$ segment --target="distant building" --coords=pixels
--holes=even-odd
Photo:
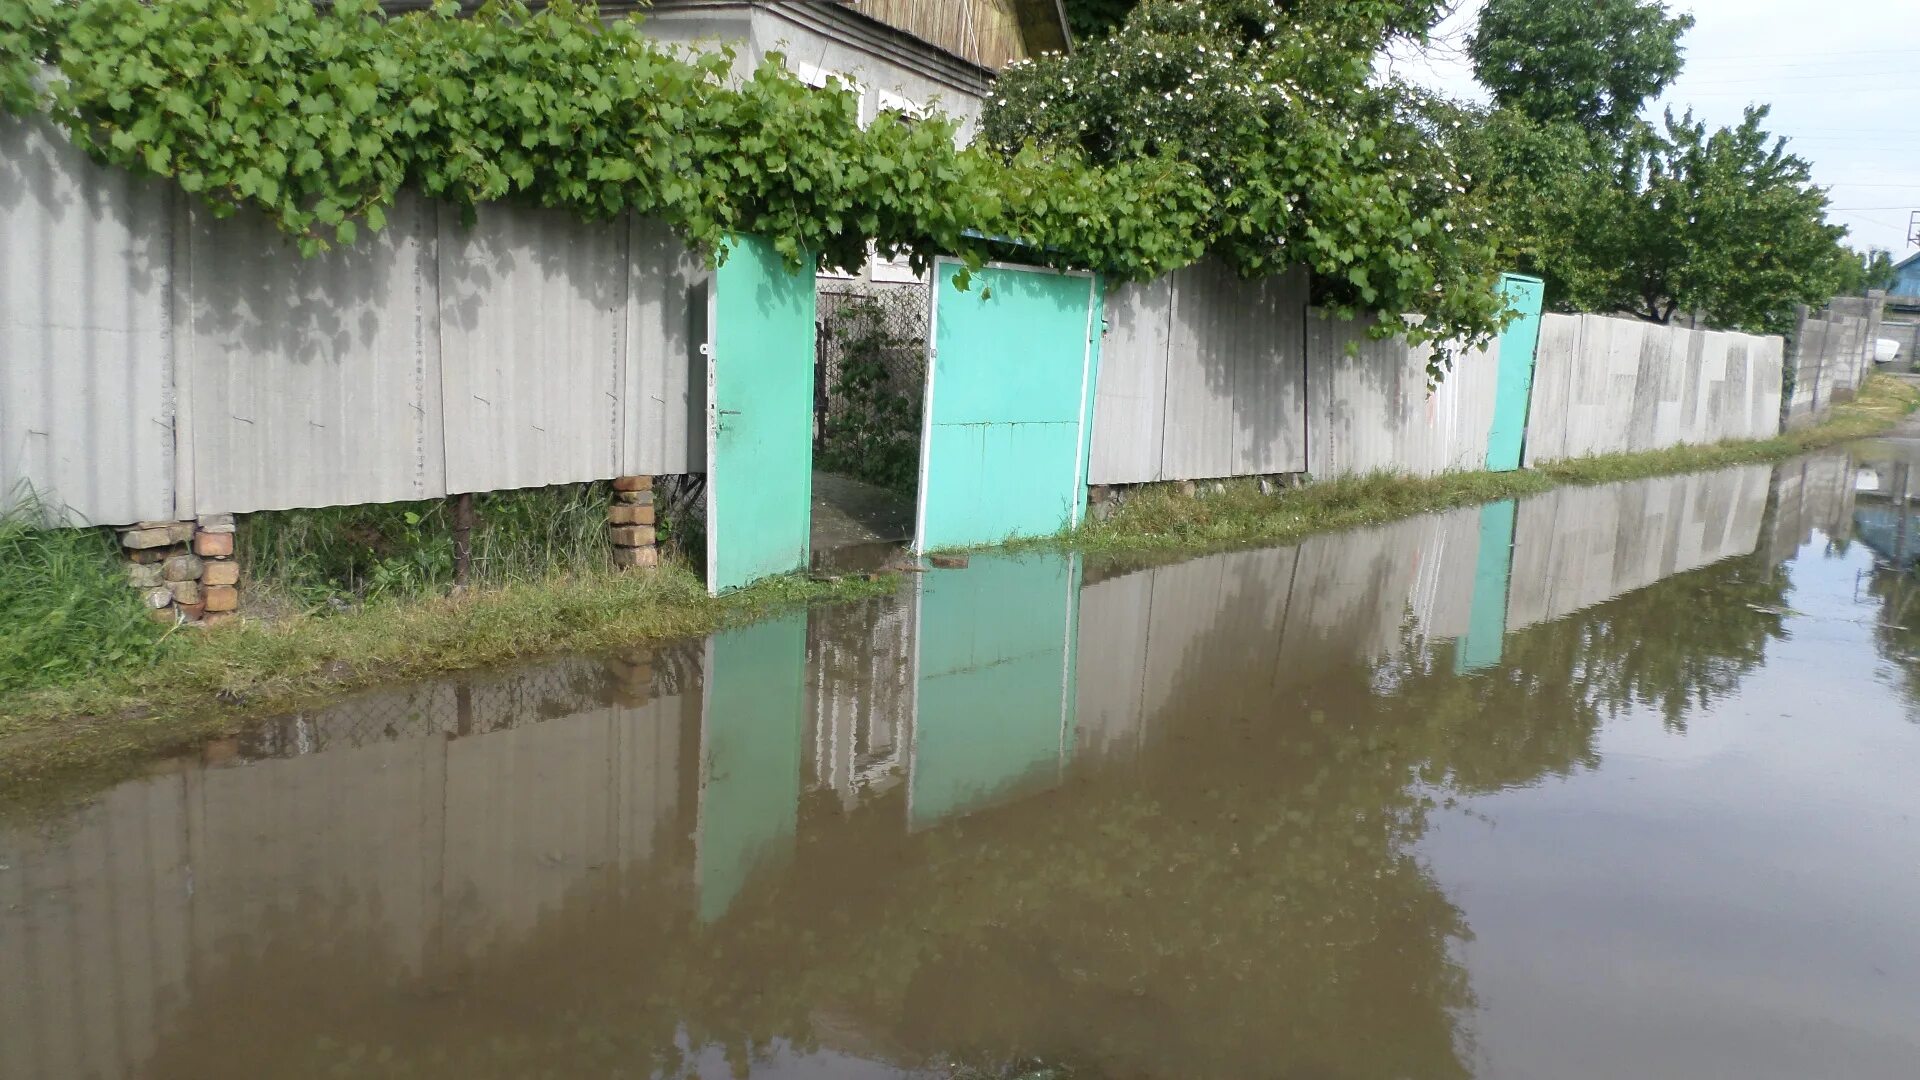
[[[1920,253],[1916,253],[1894,265],[1894,280],[1887,290],[1890,301],[1904,302],[1902,306],[1920,302]]]

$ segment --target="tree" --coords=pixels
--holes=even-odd
[[[1810,165],[1763,129],[1767,107],[1748,107],[1741,125],[1711,132],[1690,113],[1678,120],[1668,114],[1665,139],[1649,141],[1644,156],[1644,184],[1626,203],[1634,244],[1610,290],[1614,306],[1666,323],[1676,311],[1703,310],[1716,325],[1776,333],[1790,327],[1794,303],[1822,303],[1835,294],[1848,253],[1839,243],[1846,230],[1826,223],[1827,195],[1812,182]]]
[[[1861,296],[1872,290],[1885,290],[1891,288],[1895,280],[1894,262],[1891,252],[1885,249],[1874,247],[1863,253],[1848,249],[1840,270],[1840,280],[1834,295]]]
[[[1691,116],[1667,117],[1664,132],[1642,131],[1615,142],[1564,121],[1542,123],[1506,107],[1478,115],[1467,109],[1454,142],[1463,169],[1502,226],[1494,238],[1502,259],[1547,281],[1549,304],[1564,309],[1628,313],[1662,324],[1681,313],[1702,312],[1713,326],[1772,333],[1789,328],[1794,303],[1822,303],[1844,286],[1850,264],[1859,274],[1858,257],[1839,244],[1845,230],[1826,223],[1827,195],[1812,182],[1810,166],[1764,130],[1765,107],[1749,109],[1740,125],[1712,131]]]
[[[1491,91],[1497,104],[1513,108],[1539,122],[1571,121],[1593,132],[1620,137],[1637,125],[1641,107],[1675,79],[1683,66],[1680,38],[1695,22],[1689,14],[1670,15],[1662,0],[1489,0],[1468,48],[1478,80]]]
[[[1004,74],[983,120],[984,139],[1006,153],[1028,145],[1069,148],[1104,166],[1133,161],[1171,161],[1196,170],[1212,204],[1201,234],[1206,246],[1248,277],[1303,264],[1314,270],[1322,303],[1344,314],[1377,313],[1383,325],[1404,330],[1402,312],[1426,316],[1414,337],[1485,339],[1498,329],[1501,310],[1491,288],[1497,269],[1487,237],[1488,217],[1472,199],[1444,147],[1416,122],[1406,88],[1372,80],[1375,56],[1394,37],[1423,35],[1437,14],[1433,0],[1143,0],[1110,36],[1083,44],[1076,54],[1013,67]]]
[[[1082,45],[1107,35],[1123,22],[1140,0],[1065,0],[1064,6],[1070,30],[1075,42]]]

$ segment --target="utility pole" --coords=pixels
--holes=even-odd
[[[1920,246],[1920,210],[1911,211],[1907,242],[1909,246]]]

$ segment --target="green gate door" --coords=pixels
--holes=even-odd
[[[704,922],[720,918],[755,875],[779,868],[791,855],[797,828],[805,723],[806,615],[801,613],[718,634],[707,642],[703,678],[696,859],[699,916]]]
[[[1011,537],[1051,535],[1079,523],[1086,503],[1085,474],[1097,369],[1101,284],[1096,276],[994,264],[974,274],[967,292],[952,283],[958,263],[940,259],[934,268],[931,352],[926,390],[915,548],[920,551],[998,543]]]
[[[1487,469],[1491,471],[1514,471],[1521,465],[1541,316],[1544,288],[1540,279],[1507,273],[1501,277],[1501,291],[1509,307],[1520,314],[1503,332],[1499,340],[1499,364],[1494,417],[1488,444]]]
[[[791,272],[769,242],[757,237],[739,237],[715,273],[709,297],[707,403],[707,577],[710,592],[716,595],[766,577],[804,568],[808,564],[811,502],[813,372],[815,343],[815,281],[811,272]]]

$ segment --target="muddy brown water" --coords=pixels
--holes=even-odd
[[[1904,504],[1908,452],[1884,447],[1784,464],[1562,492],[1268,548],[1141,568],[1060,555],[988,556],[907,582],[898,597],[766,622],[684,647],[569,659],[368,693],[277,721],[113,790],[63,821],[0,830],[0,1077],[663,1077],[1910,1078],[1920,1073],[1920,587],[1901,567],[1920,551],[1920,527]]]

